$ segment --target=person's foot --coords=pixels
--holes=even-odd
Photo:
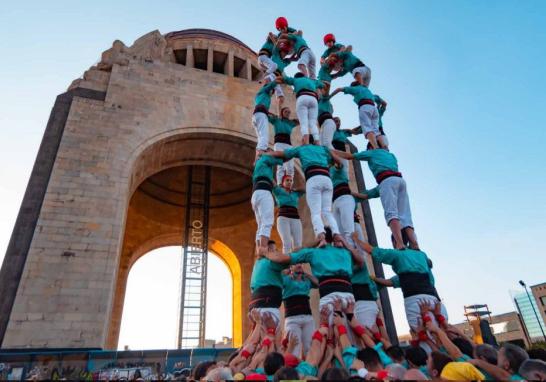
[[[327,245],[327,243],[325,239],[325,235],[326,234],[322,233],[317,236],[318,245],[317,243],[317,247],[320,248],[321,248]]]

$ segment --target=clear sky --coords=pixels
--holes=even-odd
[[[147,32],[157,29],[163,33],[197,27],[216,29],[235,36],[257,50],[279,14],[288,17],[290,24],[304,31],[304,35],[317,55],[323,51],[322,35],[332,31],[340,42],[353,45],[354,51],[372,70],[371,90],[390,102],[384,118],[385,128],[408,185],[416,229],[422,247],[433,260],[439,293],[445,299],[452,321],[462,321],[463,304],[487,303],[495,314],[514,309],[507,290],[518,288],[517,281],[523,278],[529,285],[546,281],[546,252],[539,239],[546,234],[545,172],[546,80],[546,3],[542,0],[460,0],[442,1],[424,0],[267,2],[247,1],[96,1],[90,2],[57,1],[44,3],[37,1],[5,3],[0,12],[0,52],[0,179],[0,259],[4,254],[48,117],[56,96],[93,64],[116,38],[128,45]],[[357,109],[348,96],[338,95],[333,105],[347,127],[357,126]],[[387,246],[390,242],[378,200],[371,202],[380,244]],[[399,332],[407,331],[399,291],[392,295]],[[355,138],[354,142],[363,149],[363,138]],[[374,184],[366,167],[365,175],[370,185]],[[350,79],[346,78],[333,83],[346,84]]]

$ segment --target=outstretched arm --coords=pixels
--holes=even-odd
[[[337,88],[331,93],[330,98],[334,97],[334,96],[343,91],[343,88]]]
[[[311,273],[306,271],[307,270],[303,270],[304,275],[311,283],[315,288],[319,286],[319,282],[317,278]]]
[[[462,357],[463,353],[459,349],[449,338],[445,332],[441,329],[431,320],[424,323],[427,330],[436,335],[436,336],[444,347],[450,356],[455,360]],[[428,317],[430,319],[427,315],[424,319]]]
[[[500,367],[491,364],[486,361],[479,359],[472,359],[468,361],[468,362],[490,374],[495,380],[510,380],[511,374],[507,371]]]
[[[274,157],[279,158],[284,158],[284,151],[271,151],[263,153],[260,155],[265,155]]]
[[[346,152],[332,149],[329,151],[331,152],[333,156],[334,154],[344,159],[350,160],[354,158],[353,154],[351,153]]]
[[[393,287],[394,285],[392,280],[390,279],[386,279],[374,276],[372,278],[376,283],[386,287]]]
[[[361,240],[360,239],[357,232],[353,232],[352,237],[358,247],[362,248],[363,250],[369,254],[371,254],[373,249],[373,247],[368,243]]]
[[[291,258],[289,255],[278,252],[274,252],[268,251],[265,255],[268,259],[276,263],[285,264],[289,264],[291,260]]]
[[[342,166],[342,162],[343,164],[341,157],[335,152],[333,152],[337,150],[330,150],[330,153],[333,159],[333,160],[337,166]]]

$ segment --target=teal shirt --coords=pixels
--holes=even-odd
[[[278,206],[288,206],[297,208],[299,203],[299,198],[305,193],[297,191],[292,191],[288,192],[285,188],[278,186],[273,187],[273,195]]]
[[[393,284],[393,288],[399,288],[401,287],[400,282],[399,276],[395,275],[389,279],[392,283]]]
[[[388,151],[383,149],[377,149],[373,150],[368,150],[360,152],[354,154],[354,158],[358,160],[362,160],[367,161],[371,172],[376,176],[384,171],[398,171],[398,165],[396,157]]]
[[[333,80],[333,76],[331,75],[331,71],[328,64],[322,64],[320,67],[318,74],[318,80],[323,81],[330,82]]]
[[[368,284],[373,298],[377,299],[378,295],[377,294],[377,287],[374,281],[370,277],[370,275],[366,263],[364,263],[363,267],[359,268],[353,269],[353,275],[351,278],[351,284],[360,284],[364,285]]]
[[[333,106],[330,100],[330,96],[322,96],[319,98],[318,105],[318,115],[320,115],[327,112],[328,113],[333,114]]]
[[[291,264],[306,263],[310,264],[313,274],[318,278],[329,276],[344,275],[342,276],[352,277],[352,269],[353,263],[351,254],[347,249],[334,247],[330,245],[326,245],[325,247],[319,248],[304,248],[290,254]]]
[[[288,34],[288,39],[292,41],[294,44],[294,51],[299,54],[299,50],[305,47],[308,48],[308,46],[304,38],[301,36],[297,34]]]
[[[279,51],[277,47],[276,46],[273,50],[271,58],[273,62],[277,63],[277,69],[281,74],[287,66],[291,63],[291,60],[281,58]]]
[[[509,380],[516,381],[522,381],[526,379],[524,378],[518,374],[516,373],[511,376]]]
[[[306,90],[316,92],[318,88],[323,88],[324,84],[320,81],[311,79],[307,77],[300,77],[296,78],[284,76],[283,79],[286,84],[292,85],[296,94],[302,90]]]
[[[286,159],[296,158],[295,157],[299,158],[304,171],[306,171],[308,167],[313,166],[329,167],[329,165],[333,163],[333,159],[328,148],[322,146],[314,145],[308,144],[310,145],[303,145],[288,149],[284,150],[284,155]]]
[[[273,125],[274,129],[274,134],[286,134],[290,135],[292,131],[297,124],[297,123],[292,120],[288,119],[280,118],[269,114],[268,118],[270,123]]]
[[[366,87],[362,85],[356,85],[354,86],[350,86],[342,88],[344,94],[349,94],[353,96],[353,99],[354,103],[358,105],[361,100],[374,100],[374,96],[372,92]]]
[[[254,169],[252,179],[254,183],[258,177],[265,177],[269,179],[273,183],[274,170],[275,166],[283,164],[283,159],[277,158],[267,155],[262,155],[256,162]]]
[[[274,46],[273,42],[271,41],[269,37],[267,37],[266,41],[262,46],[260,49],[260,52],[264,50],[269,52],[270,54],[273,52]]]
[[[271,102],[271,93],[277,84],[276,82],[269,82],[269,83],[260,88],[255,97],[255,106],[259,105],[263,105],[269,110]]]
[[[353,135],[351,131],[347,130],[338,129],[334,132],[333,139],[331,140],[346,143],[348,142],[348,137],[352,136]]]
[[[327,48],[322,55],[321,58],[325,59],[332,53],[338,52],[340,49],[344,48],[344,45],[339,43],[335,43],[331,48]]]
[[[295,279],[288,275],[282,274],[283,286],[283,300],[293,296],[309,296],[309,293],[312,286],[310,281],[308,278],[304,277],[300,280]]]
[[[286,267],[281,264],[276,263],[266,258],[259,258],[254,264],[250,284],[251,290],[253,293],[256,289],[267,286],[273,286],[281,288],[283,287],[283,283],[281,271]]]
[[[293,33],[297,32],[297,29],[291,28],[289,25],[287,28],[287,31],[283,33]],[[277,35],[277,37],[280,37],[282,33],[283,32],[278,32]]]
[[[343,51],[345,52],[341,52],[337,53],[338,57],[343,60],[343,70],[347,72],[352,72],[353,69],[362,64],[362,61],[351,52],[347,51]]]
[[[406,250],[388,249],[374,247],[372,251],[372,255],[374,259],[382,263],[391,265],[394,272],[398,275],[402,273],[410,273],[408,272],[417,273],[428,274],[430,283],[434,286],[434,278],[428,264],[428,257],[424,252],[407,248]]]
[[[339,185],[344,183],[346,184],[350,183],[348,178],[347,173],[344,169],[345,168],[338,168],[335,166],[331,166],[329,172],[330,170],[330,176],[334,188]]]

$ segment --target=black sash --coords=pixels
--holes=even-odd
[[[259,105],[256,105],[254,110],[253,113],[254,114],[258,113],[259,112],[263,113],[267,115],[269,111],[268,110],[265,105],[261,104],[257,104]]]
[[[298,210],[296,207],[290,206],[280,206],[278,216],[280,217],[284,217],[294,219],[300,219],[299,215]]]
[[[388,170],[387,170],[378,174],[375,178],[377,183],[379,184],[384,180],[390,177],[402,177],[402,174],[399,172]]]
[[[272,191],[273,187],[273,183],[272,180],[266,177],[262,176],[259,176],[253,183],[253,192],[257,190],[263,190]]]
[[[353,293],[352,285],[348,276],[342,275],[337,275],[335,276],[327,276],[319,278],[319,294],[321,298],[331,293],[339,292]]]
[[[320,166],[309,166],[305,171],[305,177],[308,181],[311,177],[319,175],[323,175],[329,177],[329,172],[328,168]]]
[[[249,310],[256,308],[280,308],[282,301],[282,288],[274,286],[266,286],[257,289],[253,292],[251,296],[251,300],[249,304]]]
[[[358,107],[360,107],[364,105],[371,105],[375,106],[375,102],[373,100],[369,99],[363,99],[358,102]]]
[[[322,112],[318,117],[318,123],[320,127],[327,119],[333,119],[333,117],[331,113],[329,112]]]
[[[349,186],[347,183],[341,183],[334,187],[333,192],[333,201],[334,201],[338,198],[344,195],[350,195],[351,193]]]
[[[297,98],[304,95],[308,95],[313,97],[318,100],[318,95],[314,91],[306,89],[301,89],[303,90],[298,91],[296,95],[296,99]]]
[[[352,286],[355,299],[355,301],[376,301],[372,294],[371,289],[369,284],[353,284]]]
[[[341,151],[345,151],[346,150],[345,143],[341,141],[335,140],[332,141],[332,146],[337,150]]]
[[[279,133],[274,135],[274,143],[280,143],[291,144],[291,139],[290,134],[283,133]]]
[[[285,312],[285,317],[300,315],[312,315],[309,300],[309,296],[303,295],[295,295],[283,300]]]
[[[420,294],[424,294],[433,296],[439,299],[437,291],[430,281],[429,274],[426,273],[408,272],[398,274],[402,291],[405,298]]]

